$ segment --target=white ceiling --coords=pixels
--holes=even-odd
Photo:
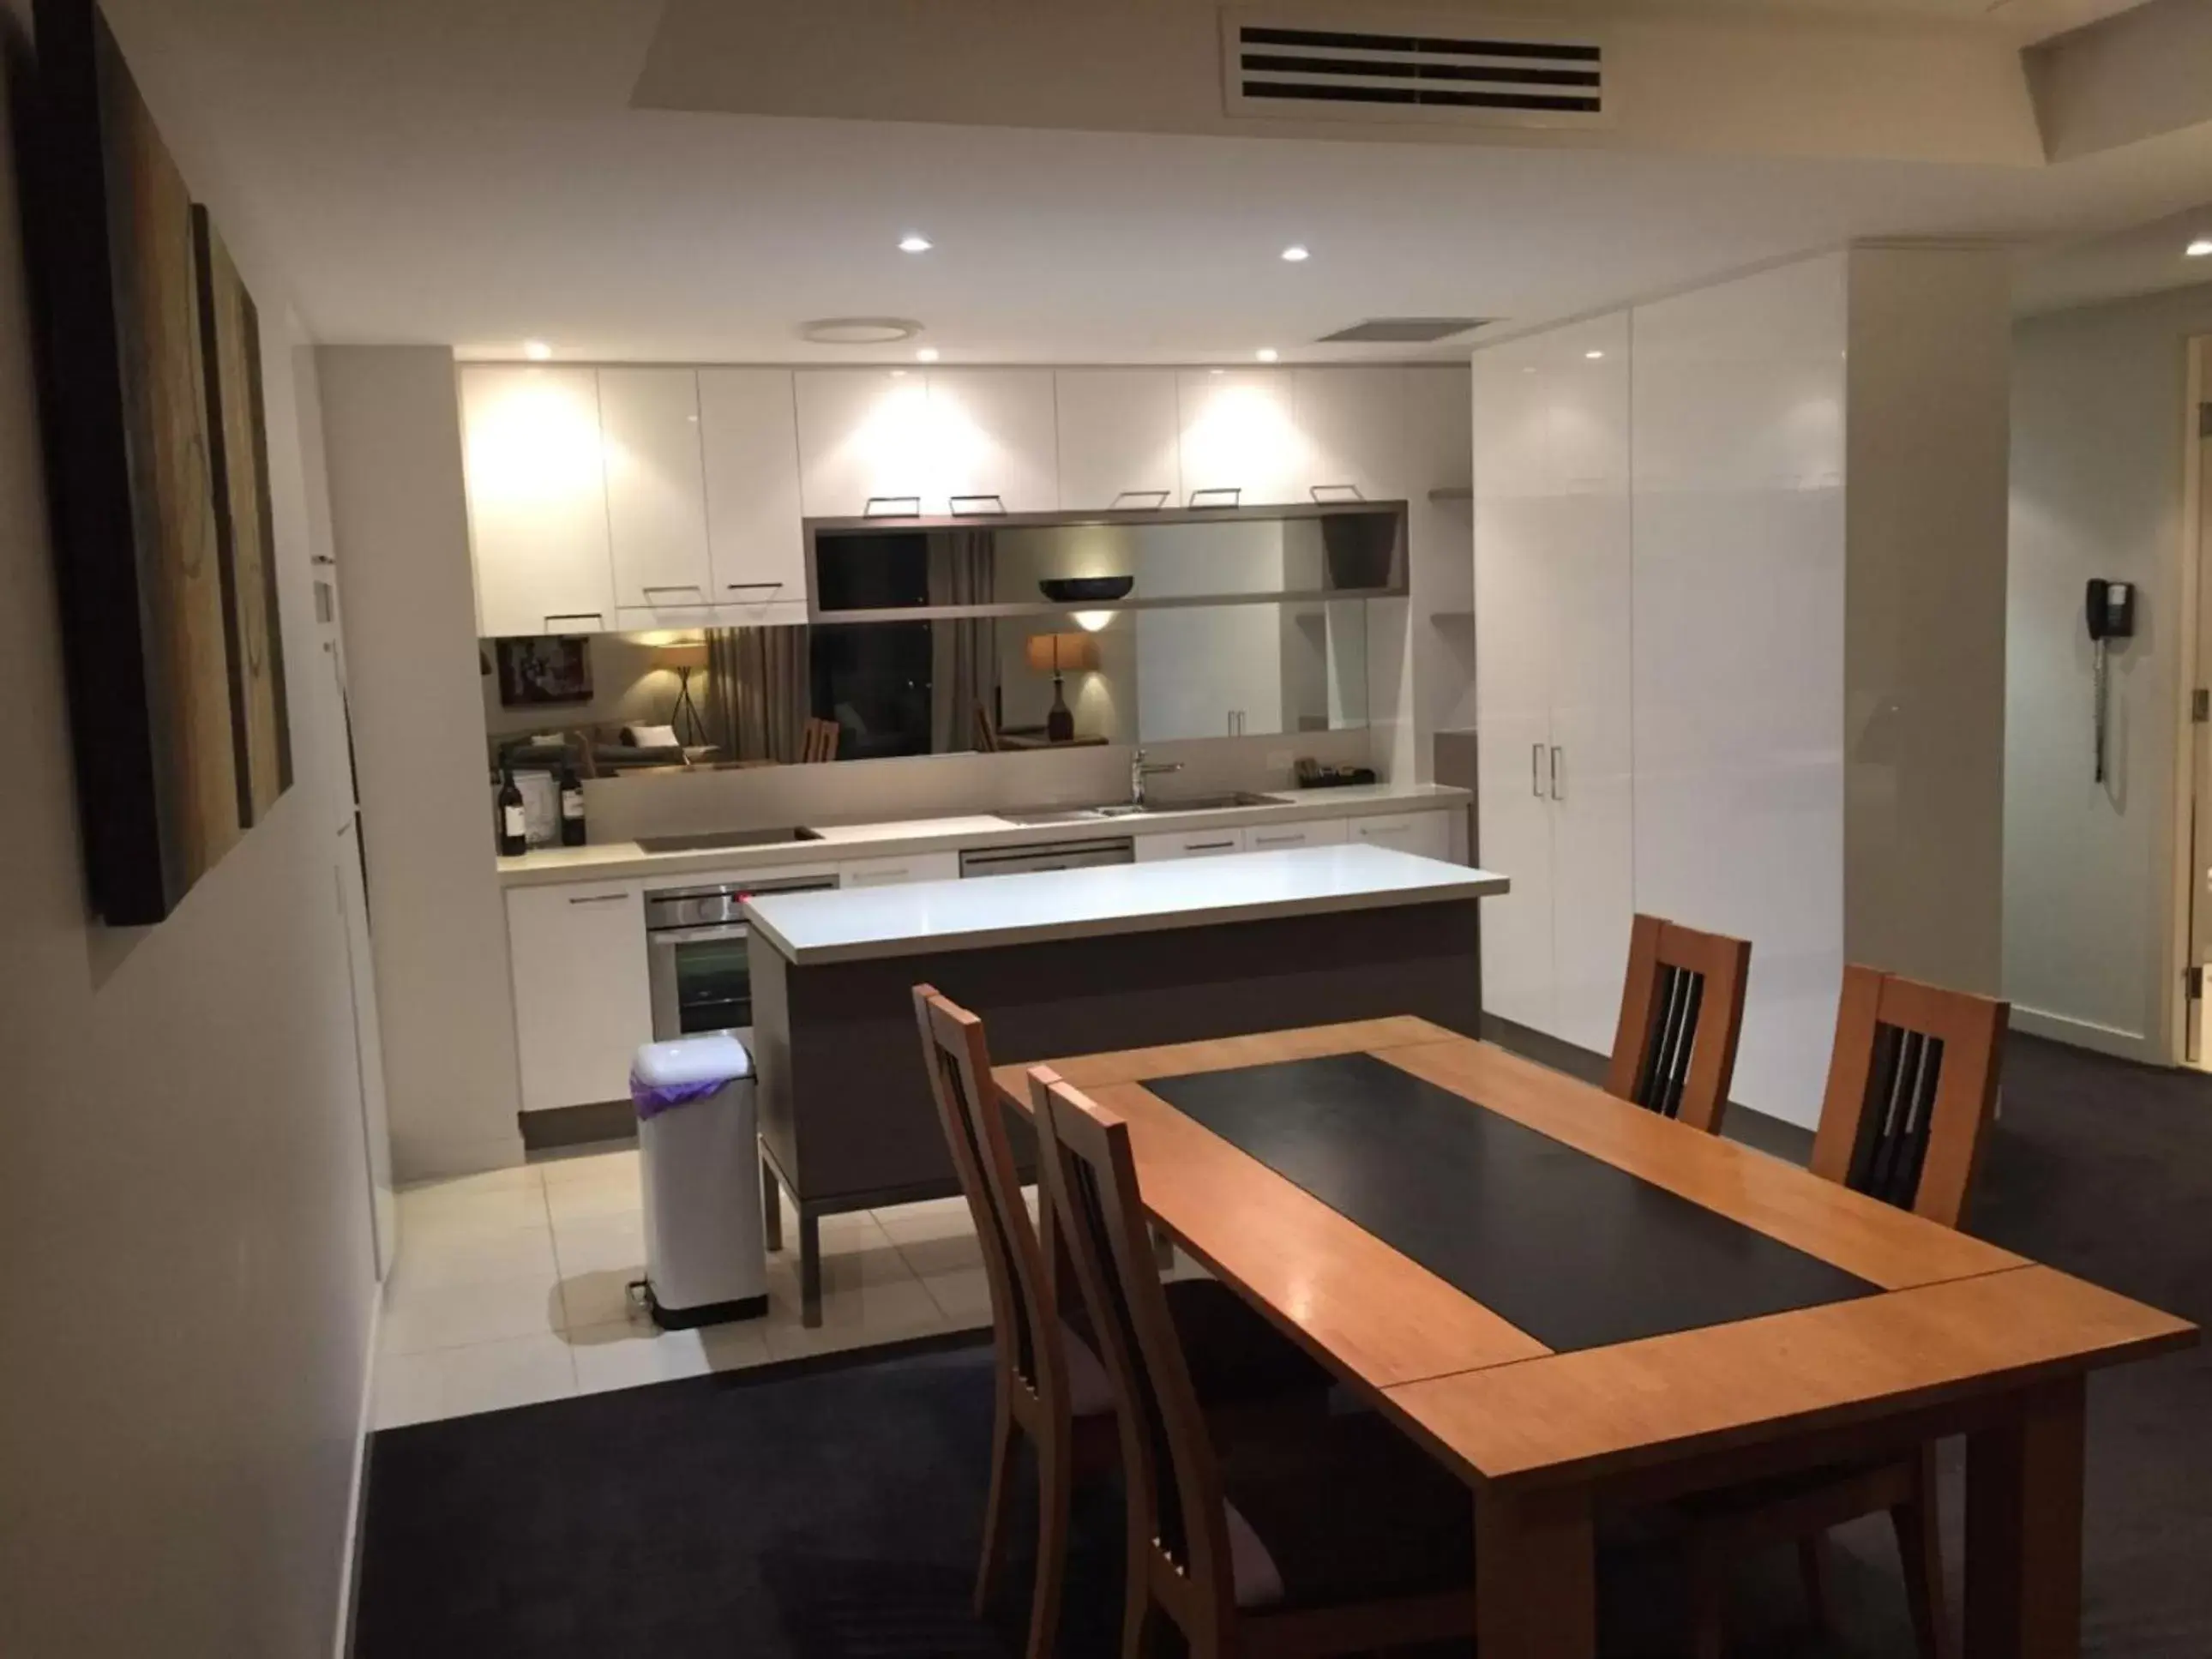
[[[2191,132],[2057,167],[2001,167],[1551,149],[1316,143],[788,119],[633,111],[628,100],[660,13],[651,0],[106,0],[158,114],[214,169],[246,236],[279,262],[318,337],[344,342],[435,341],[498,356],[543,337],[568,356],[684,360],[857,360],[869,354],[800,344],[794,331],[809,317],[878,313],[921,318],[945,361],[1233,361],[1272,344],[1287,359],[1375,354],[1304,343],[1362,318],[1393,314],[1487,314],[1525,326],[1859,236],[1968,235],[2033,246],[2104,233],[2212,197],[2212,134]],[[2124,0],[2016,0],[1993,15],[1978,0],[1862,0],[1844,9],[1984,17],[2014,31],[2112,9]],[[895,251],[896,237],[918,228],[938,244],[920,258]],[[1293,240],[1314,249],[1303,266],[1275,257]]]

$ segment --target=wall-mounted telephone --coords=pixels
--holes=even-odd
[[[2107,644],[2110,640],[2131,638],[2135,633],[2136,584],[2092,578],[2087,583],[2085,607],[2087,632],[2094,647],[2094,778],[2099,784],[2106,781],[2108,684]]]

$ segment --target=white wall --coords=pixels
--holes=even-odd
[[[336,753],[311,606],[307,489],[291,374],[299,337],[279,284],[240,234],[232,246],[263,310],[277,571],[293,711],[296,784],[157,928],[117,933],[88,923],[82,893],[52,559],[46,521],[10,161],[0,137],[0,704],[10,711],[8,783],[0,793],[0,858],[10,882],[0,968],[0,1045],[9,1104],[0,1194],[0,1646],[12,1655],[184,1658],[329,1653],[337,1626],[374,1297],[363,1136],[327,788]],[[179,155],[204,195],[207,175]]]
[[[2178,696],[2187,670],[2180,657],[2187,341],[2212,331],[2212,285],[2026,319],[2014,332],[2009,594],[2008,604],[2004,984],[2021,1027],[2151,1062],[2173,1058],[2167,931],[2172,921]],[[2083,585],[2092,575],[2138,582],[2137,636],[2111,653],[2111,778],[2101,787],[2092,781],[2090,648],[2082,619]]]
[[[453,359],[445,347],[325,347],[318,353],[335,549],[344,590],[344,620],[395,1171],[401,1179],[520,1163],[520,1088],[502,896],[495,866]]]

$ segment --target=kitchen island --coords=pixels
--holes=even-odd
[[[854,890],[762,896],[747,901],[756,1062],[772,1240],[781,1236],[779,1187],[796,1206],[805,1321],[819,1321],[818,1221],[822,1215],[953,1194],[958,1188],[932,1103],[913,1018],[911,987],[927,981],[986,1019],[995,1061],[1174,1042],[1335,1021],[1414,1013],[1474,1036],[1480,1018],[1478,901],[1508,890],[1504,876],[1370,845],[1332,845],[1186,860]]]

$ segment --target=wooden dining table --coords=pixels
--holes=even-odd
[[[1476,1512],[1478,1633],[1482,1659],[1590,1659],[1596,1649],[1595,1522],[1607,1512],[1891,1453],[1959,1433],[1967,1437],[1965,1659],[2073,1659],[2080,1650],[2085,1384],[2089,1371],[2186,1346],[2197,1334],[2189,1322],[1857,1194],[1749,1147],[1692,1129],[1492,1044],[1404,1016],[1044,1061],[1126,1122],[1146,1208],[1184,1249],[1468,1483]],[[995,1073],[1004,1098],[1027,1112],[1027,1064]]]

